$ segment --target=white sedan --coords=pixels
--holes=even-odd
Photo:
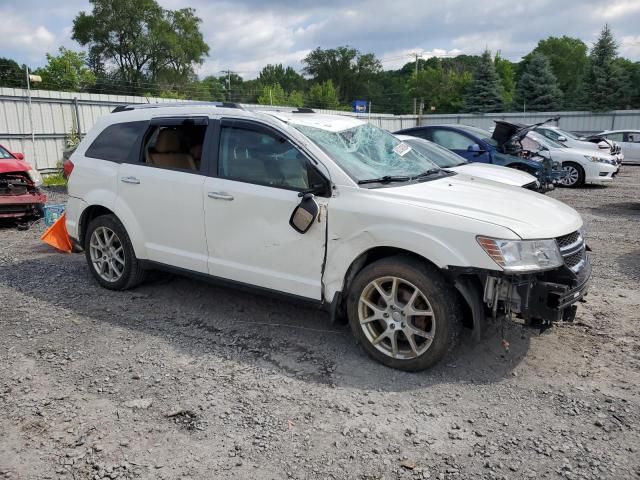
[[[513,186],[523,187],[533,190],[537,190],[541,185],[535,177],[523,171],[501,166],[476,162],[469,162],[464,158],[449,150],[433,142],[420,138],[404,135],[396,135],[397,138],[410,146],[439,166],[439,167],[465,174]]]
[[[608,140],[614,142],[620,146],[624,155],[623,163],[640,165],[640,130],[615,130],[611,131],[605,131],[597,135],[604,137]]]
[[[619,168],[616,158],[604,152],[591,149],[570,148],[551,140],[535,131],[531,131],[521,141],[522,148],[529,151],[537,152],[547,150],[553,160],[559,161],[567,174],[561,182],[564,187],[580,187],[586,183],[603,184],[610,183],[618,172]]]

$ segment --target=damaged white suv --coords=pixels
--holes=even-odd
[[[252,112],[230,104],[188,104],[119,107],[111,115],[101,118],[73,154],[66,225],[71,237],[84,248],[90,271],[102,286],[116,290],[130,288],[142,281],[148,269],[169,269],[292,296],[323,306],[336,321],[347,317],[355,336],[370,356],[391,367],[416,371],[433,365],[453,346],[463,325],[473,328],[478,335],[486,317],[517,316],[526,324],[543,325],[575,317],[575,304],[586,294],[590,270],[580,216],[571,208],[544,195],[442,169],[391,134],[355,118],[316,114],[305,109],[288,112]]]

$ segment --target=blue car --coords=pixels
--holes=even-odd
[[[543,152],[528,152],[518,148],[519,141],[528,133],[529,127],[524,125],[518,126],[504,122],[499,122],[493,135],[488,131],[476,127],[463,125],[432,125],[409,128],[394,132],[398,134],[414,136],[434,142],[450,150],[472,162],[480,162],[509,167],[524,171],[535,176],[541,184],[541,190],[546,191],[552,189],[564,175],[559,162],[554,162]]]

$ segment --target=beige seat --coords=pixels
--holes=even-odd
[[[196,170],[196,166],[193,157],[189,154],[180,152],[180,137],[176,131],[168,128],[165,128],[159,132],[154,151],[150,151],[148,154],[149,163],[162,167],[174,168],[190,170]]]

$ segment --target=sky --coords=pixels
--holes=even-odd
[[[216,75],[229,68],[247,79],[256,77],[263,66],[269,63],[281,63],[302,70],[301,60],[315,47],[330,48],[349,44],[364,53],[373,52],[382,62],[384,69],[397,69],[409,61],[416,52],[424,56],[454,56],[458,54],[478,54],[486,48],[500,51],[503,57],[516,61],[533,49],[539,40],[551,36],[569,35],[581,39],[591,46],[605,22],[609,23],[620,46],[620,55],[640,62],[640,0],[446,0],[351,0],[347,2],[330,0],[158,0],[163,7],[169,9],[192,7],[202,20],[201,30],[210,48],[210,55],[198,69],[199,76]],[[80,50],[80,46],[71,39],[73,18],[82,10],[91,12],[91,4],[86,0],[0,0],[0,18],[3,24],[0,39],[0,57],[8,57],[34,68],[46,64],[45,53],[56,53],[59,46]]]

